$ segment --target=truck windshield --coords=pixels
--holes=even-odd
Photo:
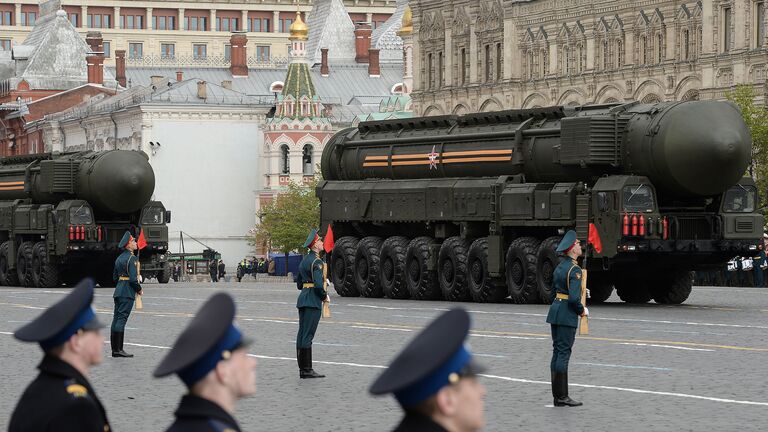
[[[141,223],[142,225],[163,224],[164,222],[164,211],[163,207],[157,206],[150,206],[145,208],[142,216]]]
[[[750,213],[755,211],[756,195],[756,189],[752,186],[737,185],[730,188],[725,194],[723,202],[723,211],[729,213]]]
[[[93,223],[93,218],[91,210],[89,206],[82,204],[82,205],[75,207],[70,208],[69,212],[70,224],[75,225],[87,225]]]
[[[633,185],[623,187],[623,211],[630,212],[649,212],[653,211],[654,203],[653,191],[649,186],[643,185]]]

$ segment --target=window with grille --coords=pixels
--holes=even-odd
[[[168,59],[173,59],[175,56],[175,44],[171,43],[162,43],[161,46],[161,58]]]
[[[217,31],[236,31],[238,28],[238,19],[236,18],[221,17],[217,17]]]
[[[143,15],[121,15],[121,27],[124,29],[144,29],[143,22]]]
[[[270,32],[270,19],[266,18],[252,18],[248,20],[248,32]]]
[[[156,30],[175,30],[175,21],[176,17],[172,16],[153,16],[153,28]]]
[[[0,39],[0,50],[3,50],[10,51],[12,47],[12,41],[9,39]]]
[[[495,78],[497,81],[501,79],[502,75],[502,55],[503,57],[502,50],[502,44],[497,42],[496,47],[496,71]]]
[[[132,59],[141,59],[143,56],[143,44],[141,43],[129,43],[129,58]]]
[[[104,56],[108,58],[111,57],[111,42],[107,41],[103,41],[103,46]]]
[[[207,17],[185,17],[185,29],[192,31],[207,31]]]
[[[765,32],[765,1],[757,1],[755,5],[755,24],[756,34],[755,47],[758,48],[764,46],[765,42],[766,33]]]
[[[257,46],[256,49],[256,53],[257,61],[264,62],[265,62],[269,61],[271,57],[270,50],[270,46]]]
[[[207,45],[205,44],[193,44],[193,58],[197,60],[203,60],[207,58]]]
[[[289,149],[287,145],[283,144],[281,147],[281,174],[290,174],[290,166]]]
[[[460,53],[460,72],[459,70],[460,79],[459,84],[462,85],[466,84],[466,80],[467,72],[466,74],[467,64],[466,48],[461,48]]]
[[[21,15],[21,25],[24,26],[34,26],[36,21],[37,13],[35,12],[22,12]]]
[[[108,14],[87,14],[87,26],[90,28],[111,28],[111,16]]]

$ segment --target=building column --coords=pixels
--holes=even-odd
[[[374,15],[370,12],[366,13],[366,21],[370,23],[372,23],[372,15]]]
[[[178,24],[177,28],[180,30],[186,30],[184,23],[184,19],[185,9],[183,8],[179,8],[178,11]]]
[[[117,6],[112,9],[114,9],[113,14],[113,28],[117,29],[121,29],[122,27],[120,17],[120,13],[121,7]]]
[[[247,9],[242,11],[240,28],[237,30],[244,31],[248,31],[248,13]]]
[[[632,65],[635,63],[634,59],[634,55],[635,35],[634,30],[630,27],[625,30],[624,47],[624,66]]]
[[[591,71],[595,69],[595,41],[594,34],[588,34],[586,40],[586,60],[585,71]]]
[[[548,67],[549,71],[549,75],[560,75],[560,71],[558,71],[559,52],[558,49],[557,39],[553,38],[549,45],[549,63]]]
[[[23,6],[19,3],[18,3],[16,4],[15,5],[15,26],[21,26],[21,15],[22,11],[21,6]]]
[[[467,48],[469,52],[469,61],[470,63],[469,74],[466,85],[467,84],[477,83],[479,81],[478,72],[478,52],[476,31],[476,27],[475,23],[470,23],[470,36],[469,45]]]
[[[453,53],[452,30],[450,26],[446,26],[444,33],[445,37],[444,41],[443,58],[444,60],[443,81],[440,86],[454,86],[453,75]],[[439,19],[444,19],[441,15]]]
[[[273,11],[273,33],[277,33],[279,29],[279,11]]]
[[[81,27],[85,29],[89,28],[87,16],[88,16],[88,6],[84,5],[82,6],[81,7],[82,25]]]
[[[146,29],[150,30],[154,30],[153,19],[152,20],[153,12],[153,8],[149,7],[147,8],[146,9]]]
[[[516,25],[512,19],[506,19],[503,24],[504,30],[503,29],[504,41],[503,46],[504,52],[503,79],[507,79],[518,78],[520,75],[520,62],[518,56],[518,40],[516,30]]]
[[[216,9],[211,9],[210,12],[210,31],[218,31],[218,29],[216,25],[216,16],[217,12]]]
[[[713,0],[702,0],[702,54],[712,54],[714,51],[714,19]]]

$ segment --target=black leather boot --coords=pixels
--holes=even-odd
[[[117,332],[111,332],[110,337],[110,343],[113,357],[117,355],[114,355],[118,352],[119,348],[117,341]]]
[[[557,395],[554,400],[554,405],[557,407],[564,407],[562,406],[574,407],[583,405],[582,403],[574,400],[569,397],[568,392],[568,382],[567,373],[557,373],[557,371],[554,375],[555,386],[557,391]]]
[[[113,348],[112,357],[130,358],[135,356],[129,354],[123,350],[124,336],[124,332],[115,332],[114,334],[117,344],[117,351],[114,351],[114,346]]]
[[[320,374],[313,370],[312,365],[312,347],[308,348],[301,348],[301,361],[300,378],[304,379],[307,378],[323,378],[326,376]]]
[[[551,384],[553,399],[556,400],[558,399],[558,394],[557,385],[555,379],[555,372],[551,370]]]

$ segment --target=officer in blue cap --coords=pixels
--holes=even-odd
[[[582,248],[575,231],[569,230],[564,236],[556,250],[568,257],[555,268],[553,275],[553,291],[555,295],[552,301],[546,321],[551,324],[551,331],[553,343],[553,355],[551,361],[551,382],[554,405],[558,407],[569,406],[579,406],[583,404],[570,398],[568,392],[568,365],[574,342],[579,316],[588,316],[588,309],[581,304],[581,284],[582,272],[577,263],[577,258],[582,255]]]
[[[304,257],[299,266],[297,281],[297,287],[300,291],[297,301],[297,307],[299,314],[299,327],[296,339],[297,359],[301,379],[312,378],[324,378],[325,376],[314,371],[312,364],[312,343],[321,317],[322,301],[330,302],[330,297],[325,289],[324,264],[319,254],[323,249],[323,241],[316,229],[312,229],[302,247],[309,248],[309,253]]]
[[[369,392],[375,395],[392,393],[405,412],[405,416],[394,432],[417,431],[421,432],[442,431],[455,432],[476,431],[484,427],[484,406],[485,388],[477,379],[477,375],[485,370],[475,362],[465,343],[470,327],[470,316],[464,309],[458,308],[444,313],[431,323],[404,348],[370,387]]]
[[[135,301],[135,296],[144,294],[138,280],[137,257],[133,254],[137,247],[136,239],[127,230],[117,246],[124,251],[117,258],[114,265],[113,278],[116,282],[116,287],[113,295],[114,301],[114,311],[111,329],[111,339],[112,357],[134,357],[123,350],[124,343],[125,327]]]
[[[162,377],[175,373],[190,391],[183,397],[175,413],[176,421],[166,430],[170,432],[241,431],[234,417],[236,401],[256,392],[256,359],[247,354],[247,346],[251,343],[234,324],[235,304],[231,296],[225,293],[217,293],[208,299],[175,342],[171,350],[154,371],[154,377]]]
[[[38,342],[44,353],[43,361],[37,366],[40,372],[36,379],[26,388],[11,417],[8,431],[13,432],[54,430],[58,431],[97,432],[109,431],[110,427],[105,410],[88,380],[91,367],[101,363],[104,339],[99,330],[104,327],[99,321],[91,305],[93,297],[94,283],[91,279],[84,279],[65,297],[32,321],[15,332],[14,337],[25,342]]]

